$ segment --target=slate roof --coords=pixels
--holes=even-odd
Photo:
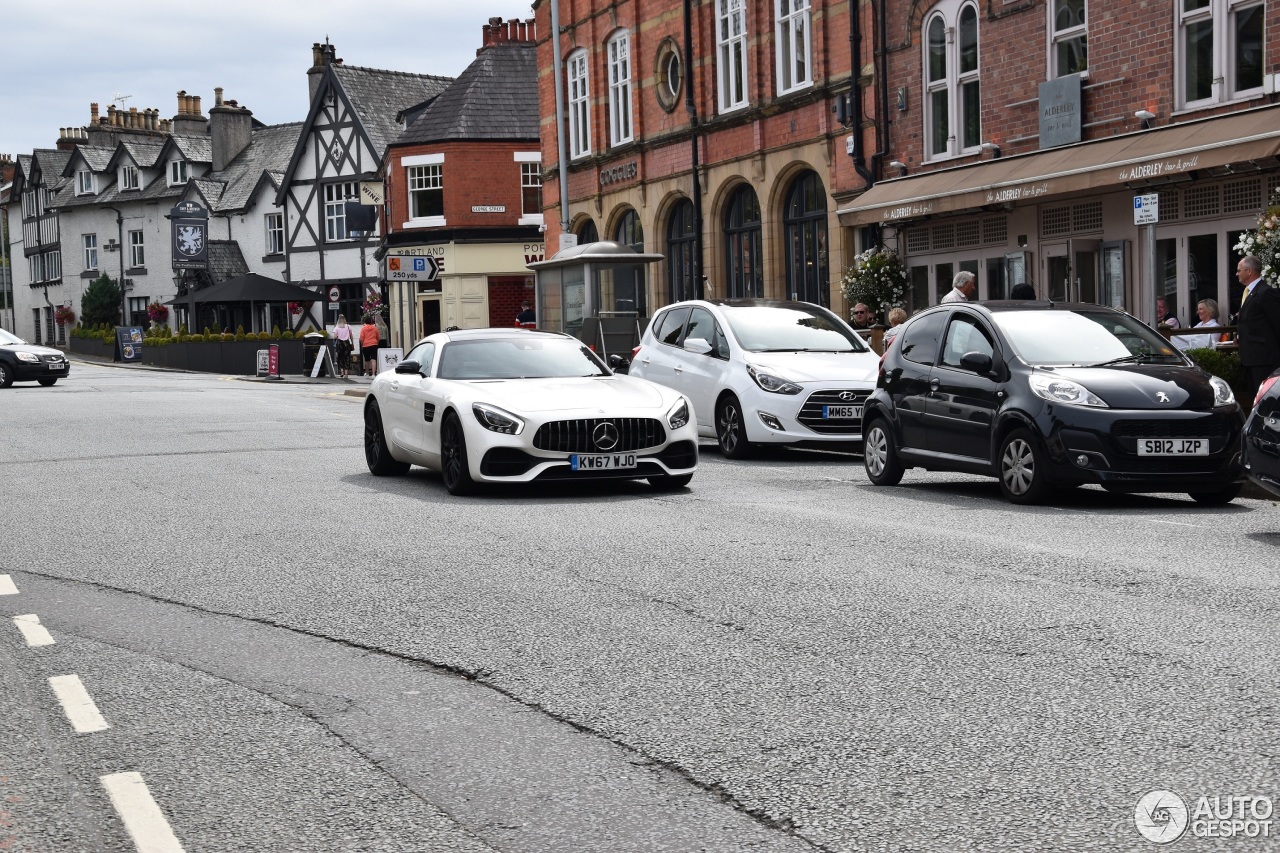
[[[163,143],[145,143],[134,140],[122,140],[113,160],[119,158],[122,152],[127,154],[139,168],[154,168],[163,148]]]
[[[395,140],[395,144],[420,143],[454,140],[537,140],[539,135],[538,71],[535,44],[504,44],[485,48],[460,76]]]
[[[73,153],[78,152],[92,171],[101,172],[105,170],[110,162],[115,149],[111,147],[78,145]],[[74,157],[69,157],[67,169],[70,169],[70,165]]]
[[[73,152],[53,149],[36,149],[33,153],[33,158],[42,175],[46,187],[54,189],[68,182],[61,177],[71,157]]]
[[[211,163],[213,159],[212,152],[212,140],[207,136],[180,136],[176,135],[169,138],[181,152],[188,161],[196,163]]]
[[[401,112],[436,97],[452,82],[452,78],[334,64],[328,67],[335,75],[358,115],[377,155],[381,156],[402,131],[396,116]]]
[[[272,174],[277,188],[288,165],[301,133],[302,122],[261,127],[253,131],[250,144],[221,172],[207,174],[202,180],[217,180],[224,184],[220,199],[216,202],[213,197],[206,196],[214,210],[240,210],[248,205],[264,171]]]
[[[250,271],[237,241],[209,240],[208,245],[208,272],[213,282],[219,282],[245,275]]]

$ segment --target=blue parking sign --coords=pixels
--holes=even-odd
[[[425,271],[426,267],[426,262],[424,258],[413,258],[413,269],[416,271]]]

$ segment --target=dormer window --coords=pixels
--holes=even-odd
[[[188,162],[176,159],[169,162],[169,186],[180,186],[186,183],[188,179]]]
[[[94,177],[91,170],[80,170],[76,171],[77,181],[76,195],[91,195],[95,193],[94,182]]]
[[[140,189],[139,173],[136,166],[129,165],[121,167],[119,174],[119,185],[121,190],[136,190]]]

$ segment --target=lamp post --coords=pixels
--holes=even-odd
[[[118,208],[104,204],[103,208],[115,212],[118,231],[118,241],[113,251],[120,252],[119,275],[119,284],[121,295],[121,325],[128,325],[127,300],[124,279],[125,262],[123,240],[123,214]],[[103,248],[111,252],[113,248],[109,245]]]

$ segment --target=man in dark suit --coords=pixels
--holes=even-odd
[[[1237,278],[1245,288],[1237,321],[1237,334],[1241,363],[1244,369],[1248,399],[1240,402],[1250,407],[1261,383],[1280,366],[1280,292],[1260,279],[1263,263],[1256,257],[1250,255],[1240,259],[1237,268]]]

